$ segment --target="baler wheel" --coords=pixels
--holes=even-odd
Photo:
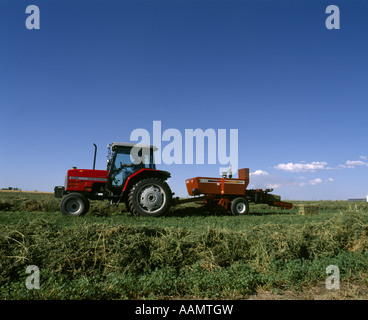
[[[244,198],[240,197],[235,199],[234,199],[231,204],[231,213],[234,215],[244,215],[248,214],[249,210],[249,204],[247,200]]]

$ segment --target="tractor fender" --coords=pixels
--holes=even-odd
[[[128,191],[132,185],[133,185],[139,180],[145,179],[146,178],[153,177],[158,178],[164,181],[171,177],[171,176],[170,172],[160,170],[144,168],[137,171],[128,177],[126,182],[123,188],[123,192]]]

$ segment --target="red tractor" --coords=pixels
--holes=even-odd
[[[139,145],[131,143],[113,143],[108,146],[108,153],[107,170],[95,170],[96,153],[97,149],[96,145],[93,169],[78,169],[74,167],[66,172],[65,187],[56,186],[54,190],[54,194],[56,198],[63,198],[61,204],[61,212],[65,215],[81,216],[87,213],[89,209],[89,200],[109,200],[111,204],[118,204],[122,201],[133,215],[148,216],[160,216],[169,210],[173,194],[166,181],[171,175],[166,171],[157,170],[155,166],[153,153],[158,149],[150,145]]]

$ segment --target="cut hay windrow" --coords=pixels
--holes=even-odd
[[[192,295],[203,298],[228,298],[232,295],[250,294],[260,287],[271,287],[282,288],[302,285],[324,279],[326,266],[334,263],[341,264],[341,276],[367,272],[368,231],[367,214],[345,213],[326,221],[306,223],[302,225],[288,225],[270,224],[248,227],[240,231],[209,227],[201,229],[167,228],[143,226],[115,226],[97,223],[61,227],[57,223],[38,218],[16,225],[0,226],[0,292],[0,298],[29,297],[34,294],[36,298],[69,298],[76,295],[80,298],[136,298],[161,297],[167,295]],[[28,265],[35,265],[40,268],[45,290],[31,293],[24,289],[25,270]],[[74,294],[68,286],[74,286]],[[100,295],[92,296],[100,291]]]
[[[91,203],[91,212],[83,218],[66,217],[59,214],[59,202],[49,195],[1,193],[0,202],[0,280],[0,299],[155,299],[188,297],[196,299],[241,299],[260,290],[289,289],[312,285],[326,279],[326,266],[337,265],[340,269],[341,280],[356,280],[367,284],[368,274],[368,203],[351,204],[346,201],[295,202],[295,208],[286,214],[282,209],[272,210],[267,206],[255,205],[254,210],[247,216],[238,217],[214,211],[204,212],[193,206],[180,207],[164,218],[154,219],[131,216],[121,211],[125,207],[109,207],[102,203]],[[41,276],[41,290],[28,290],[24,284],[29,275],[25,271],[29,265],[39,266]],[[299,214],[297,205],[317,204],[319,215]]]

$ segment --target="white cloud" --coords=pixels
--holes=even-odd
[[[295,163],[291,162],[287,163],[282,163],[275,166],[272,168],[279,170],[287,172],[295,173],[302,172],[315,172],[319,170],[324,170],[353,169],[358,166],[363,167],[368,167],[368,161],[362,161],[368,159],[368,156],[362,155],[358,157],[362,160],[347,160],[344,164],[340,164],[334,167],[328,166],[327,162],[319,161],[315,161],[307,163],[308,162],[302,161]],[[297,177],[297,179],[303,179],[306,177]]]
[[[261,170],[257,170],[254,172],[249,174],[252,175],[261,175],[266,176],[264,175],[269,175],[268,172]]]
[[[346,164],[341,164],[335,169],[347,169],[345,168],[353,169],[357,166],[363,166],[368,167],[368,162],[360,160],[348,160],[344,163]],[[367,157],[365,156],[361,156],[358,158],[363,159],[367,159]]]
[[[258,169],[251,173],[250,174],[250,181],[249,188],[253,189],[256,188],[262,189],[269,188],[276,189],[282,187],[298,187],[313,186],[334,181],[334,179],[330,177],[331,178],[324,179],[317,177],[317,178],[308,180],[307,176],[289,177],[282,177],[271,174],[266,171]],[[297,163],[280,164],[273,168],[290,172],[314,172],[317,170],[323,170],[329,169],[326,162],[318,162],[302,163],[301,162]]]
[[[257,170],[251,173],[250,174],[250,188],[268,189],[270,188],[275,189],[280,187],[284,184],[279,177],[272,175],[270,175],[267,171],[261,170]]]
[[[283,185],[279,184],[275,183],[276,184],[266,184],[266,188],[276,189],[282,186]]]
[[[312,185],[316,185],[322,183],[322,179],[318,178],[311,180],[308,182]]]
[[[349,165],[349,166],[344,164],[340,164],[336,169],[341,169],[350,168],[354,168],[354,166]]]
[[[327,163],[325,162],[321,162],[301,163],[295,163],[289,162],[291,163],[283,164],[279,164],[276,166],[274,166],[275,169],[290,172],[315,172],[316,170],[320,170],[327,169],[326,167]]]
[[[317,185],[323,183],[329,182],[333,182],[334,180],[333,178],[329,178],[325,180],[323,180],[320,178],[315,178],[317,179],[310,180],[309,183],[311,185]]]
[[[360,160],[352,160],[354,161],[348,160],[345,164],[350,167],[359,166],[368,166],[368,163]]]

